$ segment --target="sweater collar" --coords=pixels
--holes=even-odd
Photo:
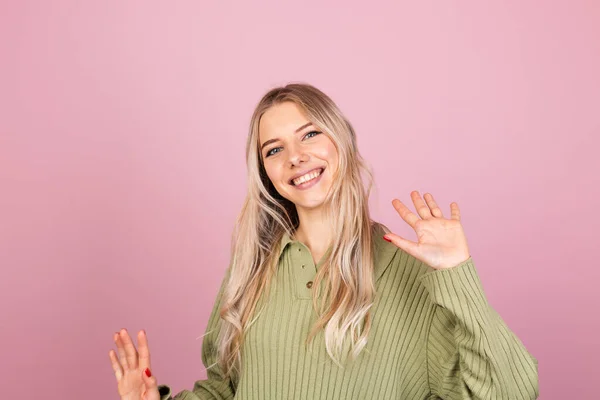
[[[389,231],[384,225],[374,222],[373,227],[374,264],[375,281],[377,282],[391,263],[392,260],[398,249],[395,245],[382,239],[384,234]],[[297,242],[290,237],[288,233],[285,230],[280,241],[280,247],[279,258],[289,245]],[[323,261],[331,251],[333,246],[330,246],[323,257]],[[319,264],[317,268],[321,265]]]

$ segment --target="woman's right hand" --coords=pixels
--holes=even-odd
[[[109,356],[118,384],[118,392],[122,400],[160,400],[156,378],[150,374],[150,354],[148,346],[147,338],[143,330],[138,333],[138,339],[139,355],[128,333],[124,328],[113,335],[113,339],[117,347],[118,357],[112,349],[109,352]]]

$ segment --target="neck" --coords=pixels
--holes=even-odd
[[[299,225],[295,233],[295,238],[304,244],[314,253],[323,254],[327,249],[332,241],[331,224],[326,219],[325,213],[322,208],[306,210],[306,209],[297,208],[299,220]]]

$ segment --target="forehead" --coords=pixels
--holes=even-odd
[[[292,102],[284,102],[270,107],[262,116],[259,125],[259,139],[260,143],[272,138],[287,134],[293,134],[298,127],[309,121],[301,108]]]

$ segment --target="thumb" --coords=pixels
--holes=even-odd
[[[146,368],[142,373],[142,378],[146,389],[143,396],[143,400],[160,400],[160,395],[158,389],[157,381],[155,377],[151,373],[150,369]]]
[[[418,244],[411,241],[405,239],[395,234],[391,233],[384,234],[384,239],[392,243],[401,249],[405,251],[411,255],[417,258],[418,250]]]

